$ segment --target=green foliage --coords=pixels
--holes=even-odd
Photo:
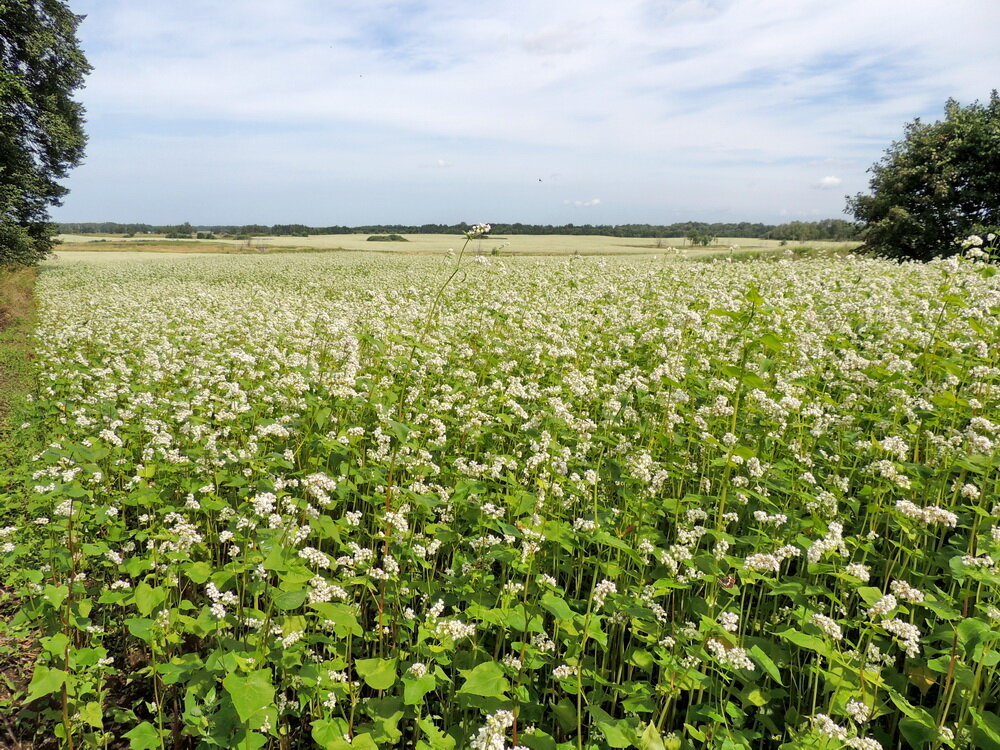
[[[862,225],[865,245],[871,252],[893,258],[924,260],[957,253],[965,236],[985,227],[1000,225],[1000,100],[994,89],[987,104],[974,103],[963,107],[953,100],[946,102],[944,120],[927,124],[918,119],[906,125],[903,139],[892,144],[880,161],[871,167],[870,194],[859,194],[848,200],[848,209]]]
[[[404,242],[409,241],[401,235],[392,233],[394,234],[380,235],[372,235],[367,237],[367,241],[374,242]]]
[[[737,237],[812,241],[821,240],[848,241],[858,239],[857,227],[854,223],[839,219],[826,219],[814,222],[792,222],[780,225],[746,222],[719,223],[681,222],[668,225],[640,224],[606,225],[546,225],[515,223],[492,223],[491,228],[493,235],[562,235],[581,236],[594,235],[629,238],[682,237],[693,231],[716,237]],[[302,237],[337,234],[449,234],[462,235],[470,229],[467,223],[449,225],[437,224],[411,225],[378,225],[309,227],[297,224],[253,225],[238,226],[228,225],[199,226],[196,230],[225,235],[293,236]],[[162,234],[175,231],[176,227],[110,222],[90,222],[86,223],[59,223],[59,232],[69,234],[120,234],[132,232]]]
[[[688,242],[689,242],[693,245],[699,245],[707,247],[715,242],[716,237],[709,232],[697,229],[691,229],[685,236]]]
[[[60,0],[11,0],[0,5],[0,99],[3,109],[0,119],[0,264],[35,264],[53,248],[54,226],[48,223],[48,208],[58,203],[67,190],[56,182],[82,159],[85,142],[82,106],[70,97],[81,86],[89,67],[75,37],[79,18]]]
[[[993,748],[1000,735],[1000,371],[1000,280],[992,267],[964,257],[918,265],[852,257],[745,263],[603,258],[462,260],[360,253],[324,256],[218,257],[62,264],[40,274],[39,388],[20,431],[39,445],[19,477],[29,507],[0,526],[0,559],[25,605],[16,620],[41,634],[34,675],[23,692],[39,736],[79,748],[184,746],[300,749],[510,747],[666,750],[839,747]]]

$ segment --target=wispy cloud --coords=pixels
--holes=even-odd
[[[601,198],[594,198],[589,200],[564,200],[563,204],[568,206],[585,207],[592,207],[601,204]]]
[[[819,189],[828,190],[840,187],[843,183],[842,179],[836,176],[825,176],[816,182],[813,186]]]
[[[865,170],[914,117],[938,118],[948,96],[964,102],[987,97],[1000,65],[1000,49],[992,38],[1000,13],[995,0],[840,0],[652,0],[462,3],[455,0],[313,0],[197,2],[193,0],[70,0],[75,11],[89,16],[80,30],[94,70],[82,98],[89,111],[91,144],[88,163],[73,174],[61,218],[338,223],[459,220],[571,221],[576,208],[589,203],[601,221],[671,221],[684,218],[777,219],[782,208],[792,217],[840,214],[844,193],[865,189]],[[606,203],[564,198],[597,193]],[[558,194],[546,176],[559,173]]]

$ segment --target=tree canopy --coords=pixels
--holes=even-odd
[[[811,222],[796,221],[780,225],[747,222],[729,223],[684,222],[669,224],[573,225],[531,224],[491,221],[491,235],[597,235],[627,238],[678,238],[696,232],[714,237],[758,238],[807,242],[819,240],[850,241],[858,238],[856,224],[839,218]],[[313,227],[300,224],[248,225],[155,225],[140,223],[89,222],[85,223],[60,223],[59,232],[71,234],[101,233],[114,234],[142,233],[191,235],[197,232],[255,236],[298,236],[342,234],[463,234],[471,228],[467,223],[454,224],[330,226]]]
[[[82,160],[86,138],[83,129],[83,107],[72,98],[73,91],[81,87],[90,68],[76,38],[76,30],[83,17],[74,15],[62,0],[0,0],[0,192],[0,264],[13,263],[34,264],[52,250],[55,227],[49,223],[48,208],[59,203],[67,189],[57,182]]]
[[[925,260],[958,252],[964,236],[995,231],[1000,221],[1000,98],[994,89],[987,104],[974,103],[963,107],[953,99],[946,103],[944,120],[932,123],[921,122],[919,118],[906,125],[903,140],[892,143],[881,160],[871,167],[870,194],[860,194],[848,199],[848,209],[863,226],[863,240],[870,251],[892,257]]]

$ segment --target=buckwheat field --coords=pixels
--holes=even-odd
[[[42,646],[28,692],[40,731],[73,748],[475,748],[642,748],[1000,748],[1000,345],[1000,282],[988,265],[964,259],[904,265],[854,257],[704,263],[674,258],[527,258],[414,257],[345,254],[175,257],[51,264],[39,278],[38,387],[21,433],[40,445],[27,477],[29,518],[3,529],[6,566],[15,571],[25,603],[19,622],[38,630]]]

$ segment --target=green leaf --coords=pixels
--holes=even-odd
[[[626,748],[634,746],[636,742],[635,732],[624,721],[616,720],[603,710],[595,706],[591,706],[588,710],[595,721],[597,727],[603,734],[609,746],[613,748]]]
[[[24,703],[30,703],[38,698],[52,694],[60,690],[67,681],[69,676],[67,672],[59,669],[37,666],[34,671]]]
[[[126,627],[133,636],[147,643],[152,640],[152,629],[154,621],[148,618],[130,618],[125,621]]]
[[[540,602],[543,608],[550,612],[557,620],[570,621],[574,617],[574,613],[565,600],[555,595],[550,592],[546,592],[542,597]]]
[[[666,750],[661,736],[654,723],[650,723],[640,737],[638,745],[641,750]]]
[[[345,750],[350,747],[350,743],[344,740],[344,736],[348,731],[348,725],[346,721],[339,719],[322,719],[314,720],[311,725],[311,736],[314,742],[325,750]]]
[[[421,703],[425,695],[435,689],[436,685],[436,681],[433,675],[426,674],[418,678],[410,677],[404,677],[402,681],[404,687],[403,691],[404,701],[405,705],[415,705]]]
[[[956,629],[958,634],[958,638],[960,643],[967,648],[973,647],[981,641],[985,636],[991,632],[990,626],[982,620],[970,617],[965,619],[957,625]]]
[[[95,701],[91,701],[83,705],[79,712],[81,719],[89,725],[98,729],[103,729],[103,713],[101,704]]]
[[[363,630],[358,622],[355,610],[350,606],[345,604],[322,602],[324,603],[315,603],[311,605],[324,620],[328,620],[333,623],[332,630],[337,637],[345,638],[350,635],[359,636],[363,634]]]
[[[767,674],[776,682],[780,685],[783,685],[779,669],[773,660],[761,649],[759,645],[755,645],[750,648],[749,653],[757,664],[762,667]]]
[[[64,633],[58,632],[52,636],[46,638],[42,638],[40,642],[45,651],[61,659],[64,655],[69,644],[69,637]]]
[[[134,601],[139,612],[144,616],[150,615],[154,609],[166,599],[167,592],[160,588],[153,588],[145,582],[141,582],[136,586],[134,596]]]
[[[234,746],[234,750],[259,750],[265,746],[268,742],[267,737],[255,731],[247,731],[242,739]]]
[[[229,695],[240,718],[247,725],[256,729],[259,725],[259,721],[255,723],[251,720],[274,704],[275,690],[271,682],[271,671],[267,669],[262,669],[243,675],[231,673],[223,681],[223,685]]]
[[[981,710],[970,707],[970,712],[974,721],[973,737],[976,747],[985,750],[1000,750],[1000,716],[985,709]]]
[[[789,629],[775,635],[800,647],[819,653],[825,656],[829,656],[831,652],[828,644],[823,640],[815,636],[809,635],[793,629]]]
[[[375,658],[355,661],[355,669],[368,686],[377,690],[386,690],[394,684],[397,678],[396,667],[396,660],[387,660]]]
[[[649,652],[643,649],[635,649],[629,654],[627,662],[647,671],[654,665],[654,658]]]
[[[43,594],[44,598],[51,604],[54,609],[59,609],[69,594],[69,590],[67,586],[63,585],[59,586],[49,584],[44,587]]]
[[[936,727],[930,726],[925,723],[909,717],[903,717],[899,723],[899,728],[900,732],[912,748],[919,748],[937,739],[938,731]]]
[[[199,585],[206,583],[214,571],[213,567],[208,563],[204,561],[199,561],[187,565],[184,570],[186,576],[193,582]]]
[[[418,725],[428,738],[430,746],[436,750],[453,750],[456,744],[455,739],[449,735],[441,732],[430,719],[418,719]]]
[[[507,698],[506,693],[510,686],[508,681],[504,674],[503,667],[495,661],[488,661],[480,664],[470,670],[459,670],[466,681],[458,692],[486,697]]]
[[[567,732],[575,730],[577,722],[577,714],[576,707],[568,698],[563,698],[552,707],[558,723],[563,732]]]
[[[145,721],[123,735],[129,739],[131,750],[159,750],[165,745],[165,738],[161,739],[160,735],[156,727],[148,721]]]
[[[384,697],[386,698],[370,699],[365,706],[365,711],[372,717],[374,730],[371,737],[380,745],[398,746],[402,734],[398,725],[404,714],[404,706],[397,696]]]
[[[744,296],[746,300],[756,305],[764,304],[765,300],[760,294],[758,289],[755,285],[751,285],[748,289]]]
[[[279,609],[286,610],[294,609],[300,607],[305,601],[307,597],[307,591],[303,589],[297,589],[289,591],[278,591],[273,596],[274,605]]]

